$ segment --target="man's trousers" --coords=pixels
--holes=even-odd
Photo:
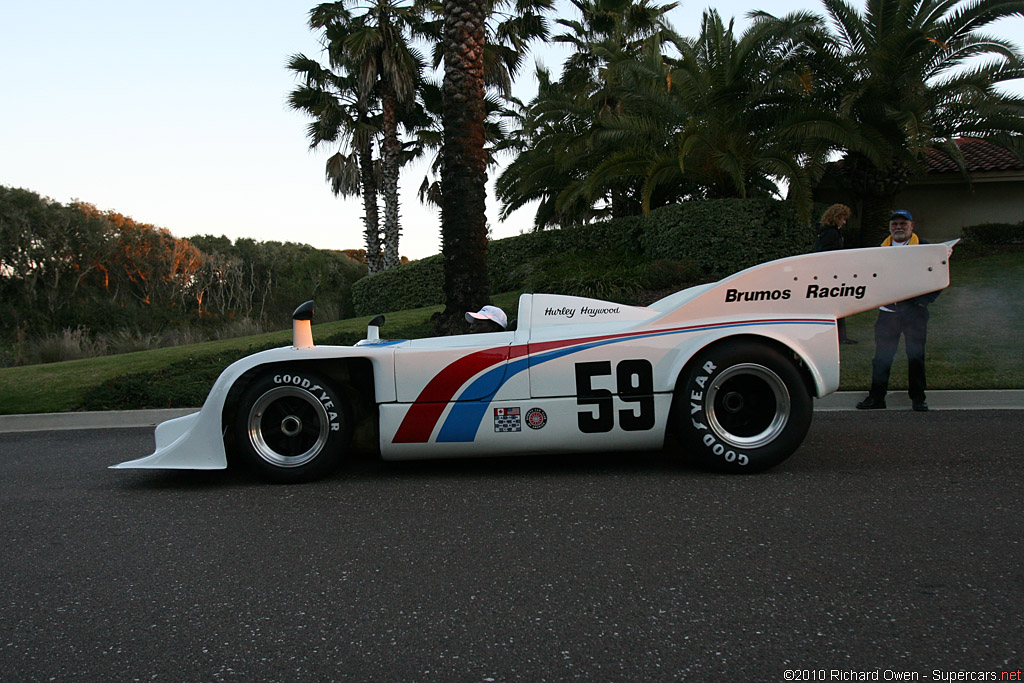
[[[897,306],[896,312],[879,311],[879,316],[874,327],[875,345],[875,355],[872,362],[872,379],[870,395],[882,400],[887,392],[891,368],[901,334],[904,338],[908,362],[909,397],[913,400],[924,401],[926,388],[925,371],[925,347],[929,314],[926,306],[903,304]]]

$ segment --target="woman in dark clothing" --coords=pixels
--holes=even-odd
[[[841,230],[851,215],[851,210],[848,206],[841,204],[833,204],[822,215],[821,222],[814,248],[815,252],[844,249],[844,240]],[[856,344],[857,342],[847,337],[845,319],[840,318],[837,322],[839,340],[840,344]]]

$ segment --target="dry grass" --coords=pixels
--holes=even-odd
[[[94,334],[85,327],[69,328],[37,338],[20,340],[16,349],[9,351],[11,365],[31,365],[52,363],[115,355],[197,344],[204,342],[253,336],[262,334],[266,331],[261,324],[248,318],[240,318],[226,323],[212,330],[205,330],[193,327],[153,332],[134,327],[121,329],[111,333]]]

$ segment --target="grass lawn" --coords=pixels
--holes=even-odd
[[[42,365],[0,369],[0,414],[55,412],[101,408],[167,407],[185,401],[185,405],[199,405],[219,370],[236,358],[269,345],[285,345],[291,341],[290,329],[264,335],[113,356]],[[952,256],[952,284],[930,308],[927,370],[929,389],[1024,389],[1024,271],[1024,250],[970,257],[963,248]],[[866,390],[869,385],[875,311],[848,318],[848,335],[861,343],[842,347],[841,390]],[[442,308],[437,306],[387,314],[384,337],[392,330],[412,329],[424,330],[430,315]],[[361,338],[370,317],[314,325],[314,340],[341,335]],[[111,403],[95,404],[94,394],[103,384],[128,376],[145,392],[120,389]],[[893,368],[890,390],[906,390],[906,359],[901,346]],[[494,296],[494,303],[508,311],[516,311],[518,292]],[[152,399],[152,395],[189,397]]]
[[[930,307],[926,363],[928,389],[1023,389],[1024,383],[1024,251],[960,258],[955,249],[951,263],[951,284]],[[870,310],[847,319],[847,335],[861,343],[842,346],[841,390],[867,390],[870,384],[871,360],[874,351],[873,328],[877,313]],[[907,390],[907,363],[902,340],[891,374],[890,390]]]
[[[242,356],[269,345],[283,346],[291,343],[291,329],[261,335],[110,356],[47,364],[0,369],[0,414],[14,414],[82,410],[84,397],[99,385],[118,376],[160,372],[173,365],[187,364],[193,360],[209,356]],[[314,339],[347,333],[364,336],[370,317],[314,325]],[[387,327],[423,323],[438,307],[387,314]],[[194,380],[203,384],[200,394],[208,391],[213,382],[203,374]],[[121,408],[162,407],[166,405],[115,406]],[[179,375],[174,381],[182,381]]]

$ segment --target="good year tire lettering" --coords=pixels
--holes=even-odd
[[[288,384],[308,389],[314,386],[309,380],[298,375],[287,375],[275,375],[273,381],[277,384]],[[320,388],[319,386],[314,388]]]
[[[700,421],[703,414],[703,403],[705,391],[712,377],[719,367],[712,361],[707,361],[702,368],[702,373],[697,374],[690,388],[690,414],[694,429],[705,432],[700,440],[714,455],[722,458],[728,463],[735,463],[741,466],[746,466],[749,462],[748,456],[742,453],[738,453],[716,439],[707,425]]]
[[[276,384],[281,384],[297,386],[307,390],[311,394],[316,397],[328,412],[328,420],[331,431],[340,431],[340,426],[338,419],[339,414],[335,411],[336,406],[330,395],[325,391],[321,385],[314,383],[300,375],[275,375],[272,380]]]

